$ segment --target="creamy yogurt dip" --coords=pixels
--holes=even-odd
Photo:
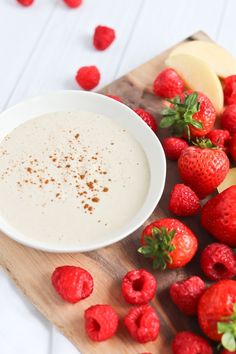
[[[0,215],[8,224],[23,234],[29,239],[43,242],[55,246],[59,244],[67,247],[79,245],[84,241],[93,243],[97,240],[107,240],[111,234],[118,230],[132,219],[143,204],[148,190],[150,176],[147,158],[141,146],[128,132],[109,118],[95,113],[82,112],[60,112],[47,114],[30,120],[19,126],[6,136],[0,145]]]

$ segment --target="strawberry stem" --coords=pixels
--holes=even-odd
[[[145,234],[144,238],[145,244],[137,250],[142,255],[147,258],[153,258],[153,268],[155,269],[159,268],[166,269],[167,264],[171,264],[172,260],[169,254],[171,252],[175,249],[175,246],[171,244],[176,231],[175,230],[167,231],[166,227],[158,228],[153,226],[151,236]]]
[[[236,302],[233,307],[233,313],[232,315],[228,317],[222,318],[222,322],[218,322],[217,324],[217,328],[218,334],[223,334],[221,338],[221,343],[224,348],[232,352],[236,350]]]
[[[219,149],[219,147],[218,146],[213,144],[211,140],[207,138],[196,138],[195,141],[192,141],[193,145],[197,146],[203,149],[206,148],[215,149]]]
[[[160,128],[171,128],[172,135],[179,136],[186,134],[190,141],[191,136],[189,126],[193,125],[192,126],[198,129],[202,129],[203,127],[202,123],[197,120],[193,118],[193,115],[198,112],[200,108],[200,104],[198,101],[198,92],[194,92],[190,94],[185,93],[183,102],[181,101],[180,96],[176,96],[175,98],[171,99],[167,99],[165,100],[171,103],[171,107],[166,107],[162,109],[160,113],[163,117],[160,123]]]

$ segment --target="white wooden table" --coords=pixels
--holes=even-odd
[[[93,0],[84,0],[84,4],[78,9],[72,10],[64,6],[62,0],[36,0],[35,5],[29,8],[24,8],[16,4],[16,0],[0,0],[0,111],[27,97],[54,90],[77,88],[74,78],[77,69],[83,65],[96,65],[101,69],[102,78],[100,83],[101,87],[164,50],[173,44],[199,30],[205,31],[214,39],[229,50],[236,56],[236,43],[235,39],[236,27],[235,21],[236,5],[235,0]],[[69,354],[78,353],[75,348],[48,323],[20,293],[4,273],[0,271],[0,354]],[[106,52],[98,52],[92,47],[91,36],[95,27],[100,24],[107,25],[117,29],[117,40]]]

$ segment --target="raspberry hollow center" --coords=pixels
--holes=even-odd
[[[142,278],[137,278],[139,279],[134,280],[132,285],[133,289],[133,290],[138,291],[142,291],[144,283]]]
[[[92,319],[91,327],[93,328],[93,331],[98,332],[100,331],[101,327],[99,323],[96,321],[98,320]]]
[[[227,269],[224,264],[217,262],[219,263],[215,263],[213,267],[215,272],[220,275],[223,276],[227,271]]]

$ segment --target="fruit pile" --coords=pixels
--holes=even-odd
[[[208,287],[202,278],[197,274],[172,284],[169,290],[169,297],[182,313],[187,316],[197,316],[199,325],[203,333],[212,340],[221,343],[221,354],[236,353],[236,281],[231,279],[236,276],[236,257],[231,247],[236,247],[236,192],[235,169],[230,169],[230,165],[236,161],[236,74],[223,79],[220,88],[224,97],[226,107],[221,116],[220,122],[221,128],[215,128],[221,104],[215,98],[221,96],[218,85],[216,91],[203,84],[203,92],[198,91],[193,84],[187,84],[186,75],[179,75],[178,68],[179,60],[176,68],[168,67],[158,74],[153,84],[153,92],[163,100],[163,107],[159,113],[159,128],[169,128],[170,134],[162,142],[167,159],[177,160],[179,173],[182,182],[174,186],[169,197],[169,211],[175,216],[184,217],[200,214],[201,224],[217,241],[207,245],[200,254],[200,267],[205,277],[216,282]],[[142,233],[138,252],[151,261],[154,269],[176,269],[184,267],[193,259],[198,249],[198,237],[181,221],[175,218],[163,218],[154,221],[145,227]],[[157,314],[148,302],[154,298],[157,290],[157,282],[154,276],[142,268],[127,273],[122,280],[121,292],[126,302],[133,305],[123,320],[124,326],[134,340],[141,343],[156,340],[160,329],[160,322]],[[66,266],[54,270],[61,276],[52,276],[53,285],[60,295],[69,302],[77,302],[90,294],[93,288],[92,277],[84,270],[74,267],[75,277],[67,274]],[[114,335],[118,327],[119,317],[110,305],[94,305],[85,311],[85,328],[89,338],[95,341],[102,341]],[[213,353],[211,346],[206,339],[188,331],[177,333],[172,343],[173,354],[207,354]],[[156,134],[158,126],[155,118],[148,112],[141,108],[133,109],[148,125]],[[171,53],[169,60],[175,66],[175,55]],[[217,188],[222,191],[215,196],[211,195]],[[114,99],[121,102],[120,97],[109,95]],[[213,83],[219,80],[215,73]],[[207,63],[203,63],[205,72]],[[86,78],[91,77],[85,73]],[[84,277],[80,276],[84,271]]]
[[[236,60],[215,44],[202,41],[191,41],[176,47],[166,59],[167,68],[157,75],[153,83],[153,94],[163,99],[163,109],[159,112],[160,120],[158,125],[153,115],[141,108],[133,109],[150,127],[157,134],[158,126],[171,132],[162,142],[167,159],[177,161],[179,174],[182,182],[174,186],[169,198],[169,210],[174,216],[185,217],[200,214],[201,226],[218,241],[207,245],[200,253],[200,266],[205,277],[215,282],[208,287],[197,274],[172,284],[169,290],[169,297],[182,313],[187,316],[197,316],[199,325],[204,335],[219,343],[221,354],[236,353],[236,281],[231,279],[236,277],[236,257],[231,247],[236,247],[236,168],[230,168],[236,161],[236,74]],[[145,227],[142,233],[138,252],[151,261],[154,269],[176,269],[184,267],[192,260],[198,249],[198,237],[182,222],[175,218],[163,218],[154,221]],[[157,290],[157,279],[144,269],[136,269],[128,272],[122,280],[121,291],[124,300],[132,306],[123,320],[123,324],[133,340],[142,343],[156,340],[160,330],[160,323],[157,313],[149,303],[155,297]],[[52,275],[52,285],[63,300],[73,304],[85,299],[93,293],[93,276],[87,271],[79,267],[65,265],[55,269]],[[113,307],[107,304],[95,304],[84,312],[85,329],[90,340],[101,342],[110,338],[118,331],[119,317]],[[207,340],[189,331],[178,332],[172,343],[173,354],[210,354],[214,352]],[[96,66],[87,66],[79,69],[76,75],[76,81],[84,90],[91,90],[100,82],[100,72]],[[105,26],[98,26],[94,31],[93,44],[96,49],[102,51],[108,48],[115,39],[115,30]],[[69,7],[78,7],[82,4],[82,0],[63,0]],[[35,0],[17,0],[21,5],[30,6]],[[108,96],[122,103],[121,97],[113,95]],[[217,188],[220,193],[212,197]]]

